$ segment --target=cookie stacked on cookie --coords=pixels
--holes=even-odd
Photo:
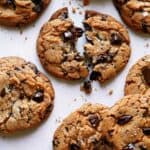
[[[110,108],[106,108],[106,107],[98,104],[96,105],[90,104],[86,104],[67,117],[57,129],[54,135],[53,146],[54,150],[149,150],[150,148],[150,95],[144,95],[146,96],[138,95],[131,95],[125,97],[114,105],[114,106]]]

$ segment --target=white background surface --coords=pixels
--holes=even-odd
[[[85,102],[100,103],[111,106],[112,105],[123,96],[123,92],[125,81],[126,76],[130,67],[135,63],[137,59],[149,53],[150,55],[150,47],[145,47],[148,42],[150,45],[150,40],[149,36],[137,34],[130,30],[129,31],[131,39],[132,54],[129,62],[126,68],[113,80],[109,83],[103,86],[96,82],[94,82],[93,87],[93,92],[89,97],[82,92],[80,92],[80,82],[68,82],[60,80],[48,75],[52,82],[56,93],[54,109],[48,120],[44,122],[41,126],[36,129],[17,134],[10,137],[0,137],[0,150],[52,150],[52,140],[53,134],[60,121],[70,113],[80,106]],[[24,29],[22,34],[20,34],[20,30],[12,28],[0,27],[0,56],[19,56],[24,58],[29,61],[31,61],[37,65],[40,70],[44,72],[44,71],[38,59],[35,46],[37,37],[42,24],[46,22],[54,11],[64,6],[77,7],[82,3],[77,0],[72,0],[72,5],[69,5],[69,0],[52,0],[52,2],[47,9],[43,14],[34,24],[29,26]],[[91,9],[103,12],[111,15],[121,21],[121,20],[116,10],[112,4],[111,0],[92,0],[91,5],[83,8],[85,9]],[[71,16],[75,19],[75,24],[81,26],[82,24],[83,16],[79,15],[79,11],[85,12],[82,7],[78,7],[80,8],[75,15]],[[80,39],[78,43],[78,49],[82,52],[81,46],[85,39]],[[113,90],[113,95],[109,95],[109,90]]]

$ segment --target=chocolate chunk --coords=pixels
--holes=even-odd
[[[80,146],[76,144],[70,144],[70,150],[80,150]]]
[[[92,71],[91,76],[90,74],[90,79],[91,81],[96,80],[98,80],[101,75],[101,73],[96,71]]]
[[[33,100],[39,103],[43,101],[44,99],[44,92],[45,91],[41,90],[38,89],[34,94],[32,98]]]
[[[144,79],[146,83],[146,84],[150,86],[150,67],[145,67],[142,69],[142,73],[144,77]]]
[[[90,31],[93,29],[86,23],[83,23],[85,30]]]
[[[90,123],[92,126],[93,127],[95,128],[96,127],[99,125],[100,121],[99,117],[95,114],[91,114],[93,115],[89,115],[88,119]]]
[[[125,115],[123,116],[122,116],[119,118],[117,123],[120,125],[123,125],[129,122],[133,117],[129,115]]]
[[[98,56],[98,57],[95,64],[104,63],[109,63],[113,61],[113,58],[115,54],[108,53],[110,54],[106,54]]]
[[[61,19],[67,19],[68,17],[68,12],[64,12],[61,16]]]
[[[147,33],[148,31],[148,27],[146,23],[144,22],[142,22],[142,28],[143,32]]]
[[[122,40],[121,36],[117,33],[112,33],[111,36],[111,44],[114,45],[121,45],[122,44]]]
[[[146,135],[150,135],[150,127],[146,128],[143,128],[143,133]]]
[[[54,137],[53,144],[54,147],[57,147],[60,143],[57,137]]]
[[[82,36],[84,31],[83,32],[82,28],[76,27],[76,29],[75,27],[73,31],[75,36],[79,38],[80,37]]]
[[[7,0],[7,5],[12,5],[14,9],[16,8],[15,1],[16,0]]]
[[[94,45],[93,41],[90,37],[86,36],[86,38],[87,42],[88,42],[93,45]]]
[[[92,88],[91,81],[87,80],[85,81],[84,82],[82,86],[81,85],[81,90],[85,91],[85,93],[90,94],[92,92]]]
[[[4,87],[0,93],[0,96],[3,97],[6,95],[6,91]]]
[[[129,144],[125,147],[124,146],[123,150],[136,150],[135,146],[131,143]]]
[[[31,1],[35,4],[35,8],[34,6],[33,10],[38,13],[42,11],[43,5],[43,1],[41,0],[33,0]]]
[[[73,35],[71,31],[67,31],[63,33],[63,38],[65,42],[66,42],[73,39]]]
[[[25,95],[25,93],[24,92],[20,92],[19,99],[24,99]]]

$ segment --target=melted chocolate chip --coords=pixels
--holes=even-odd
[[[76,144],[70,144],[70,150],[80,150],[80,146]]]
[[[150,86],[150,68],[149,67],[145,67],[142,69],[142,73],[144,77],[144,79],[146,83],[146,84]]]
[[[123,116],[122,116],[119,118],[117,123],[120,125],[123,125],[129,122],[133,117],[129,115],[125,115]]]
[[[44,91],[42,90],[37,90],[34,94],[32,98],[33,100],[39,103],[43,101],[44,97]]]
[[[93,127],[95,128],[96,127],[99,125],[100,121],[99,117],[95,114],[91,114],[93,115],[89,115],[88,119],[90,123],[92,126]]]
[[[35,4],[35,8],[34,6],[33,10],[38,13],[42,11],[43,5],[43,1],[41,0],[33,0],[31,1]]]
[[[135,146],[131,143],[129,144],[125,147],[124,146],[123,150],[136,150]]]
[[[111,44],[114,45],[121,45],[122,44],[122,40],[121,36],[117,33],[112,33],[111,36]]]
[[[82,88],[83,91],[85,91],[85,93],[90,94],[92,92],[92,88],[91,81],[87,80],[85,81],[84,82]]]
[[[90,31],[93,29],[86,23],[83,23],[84,25],[85,30]]]
[[[101,73],[96,71],[92,71],[91,76],[90,74],[90,79],[91,81],[96,80],[98,80],[101,75]]]
[[[6,91],[4,87],[0,93],[0,96],[3,97],[6,95]]]
[[[112,54],[110,53],[108,54],[101,55],[97,58],[96,63],[96,64],[103,63],[109,63],[113,61],[113,58],[115,54]]]
[[[146,135],[150,135],[150,127],[148,128],[143,128],[143,133]]]

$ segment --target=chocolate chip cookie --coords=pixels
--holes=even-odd
[[[125,22],[126,24],[130,26],[133,30],[140,31],[147,33],[150,33],[150,1],[148,0],[113,0],[115,5],[117,8],[122,18]]]
[[[83,32],[84,31],[80,28],[75,26],[73,22],[69,17],[68,10],[67,8],[62,8],[53,14],[49,21],[45,24],[44,25],[41,30],[37,41],[37,49],[38,55],[43,66],[47,71],[57,77],[69,80],[75,80],[79,79],[86,78],[88,74],[88,69],[85,63],[84,57],[82,57],[79,53],[76,48],[76,42],[78,38],[82,36]]]
[[[100,150],[105,147],[104,146],[101,138],[102,138],[103,119],[107,113],[108,109],[104,106],[97,104],[86,104],[81,107],[81,108],[74,112],[66,118],[58,128],[56,131],[54,135],[53,144],[54,150]]]
[[[32,22],[37,18],[46,7],[49,4],[50,0],[0,0],[0,24],[8,26],[20,26],[31,23]]]
[[[110,117],[107,122],[105,119],[105,129],[109,128],[108,129],[106,133],[106,140],[109,144],[111,148],[111,150],[150,150],[150,95],[146,95],[144,96],[140,95],[136,94],[138,95],[132,95],[124,97],[123,99],[113,106],[110,110]]]
[[[96,12],[97,11],[86,11],[84,25],[86,32],[86,34],[85,32],[87,42],[84,47],[85,51],[84,53],[90,64],[92,64],[92,72],[90,75],[90,79],[93,80],[97,80],[101,82],[102,83],[107,81],[116,76],[118,72],[122,70],[125,66],[127,63],[129,59],[131,50],[130,47],[130,41],[129,37],[128,32],[124,26],[112,17],[108,15]]]
[[[46,76],[44,75],[39,71],[38,70],[35,65],[29,62],[27,62],[21,58],[17,57],[3,57],[5,58],[0,58],[0,134],[10,134],[14,132],[34,127],[41,123],[50,113],[53,107],[54,91],[52,85]]]
[[[138,61],[130,70],[126,80],[125,91],[125,95],[134,94],[143,94],[150,93],[150,55],[148,55],[144,57],[139,60]]]

